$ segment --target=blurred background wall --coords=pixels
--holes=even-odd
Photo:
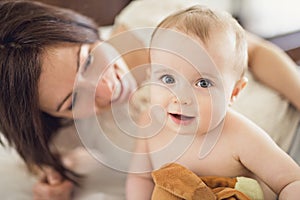
[[[114,18],[131,0],[38,0],[36,1],[47,3],[49,4],[72,9],[92,18],[101,26],[113,24]]]
[[[254,33],[267,38],[300,30],[300,0],[185,0],[188,1],[195,1],[211,7],[228,11],[238,18],[239,20],[247,30]],[[38,0],[38,1],[73,9],[94,19],[101,25],[110,25],[113,23],[113,19],[126,5],[133,0]],[[140,1],[148,1],[146,0],[137,0]],[[162,2],[165,0],[159,0]]]

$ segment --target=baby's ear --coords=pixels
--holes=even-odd
[[[242,90],[244,89],[248,82],[248,79],[245,77],[243,77],[239,80],[238,80],[234,88],[232,93],[230,102],[231,104],[235,102],[234,101],[238,98],[237,97]]]

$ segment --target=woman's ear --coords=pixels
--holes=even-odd
[[[242,77],[240,80],[238,80],[233,90],[231,97],[230,104],[234,103],[237,98],[237,97],[242,90],[244,89],[248,82],[248,79],[246,77]]]

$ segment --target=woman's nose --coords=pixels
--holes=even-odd
[[[110,102],[113,94],[114,88],[115,90],[115,84],[110,81],[109,81],[104,78],[99,81],[97,87],[96,85],[95,93],[95,97],[98,101],[100,100],[102,102]]]

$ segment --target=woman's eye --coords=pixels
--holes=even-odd
[[[68,108],[68,110],[72,111],[74,107],[76,102],[77,92],[74,92],[73,95],[71,104]]]
[[[210,80],[206,79],[200,79],[196,84],[197,87],[207,88],[212,86],[213,85]]]
[[[83,72],[86,71],[93,61],[93,56],[92,55],[88,55],[88,56],[86,60],[83,68]]]
[[[175,79],[170,75],[163,75],[161,78],[162,82],[166,84],[171,84],[175,83]]]

